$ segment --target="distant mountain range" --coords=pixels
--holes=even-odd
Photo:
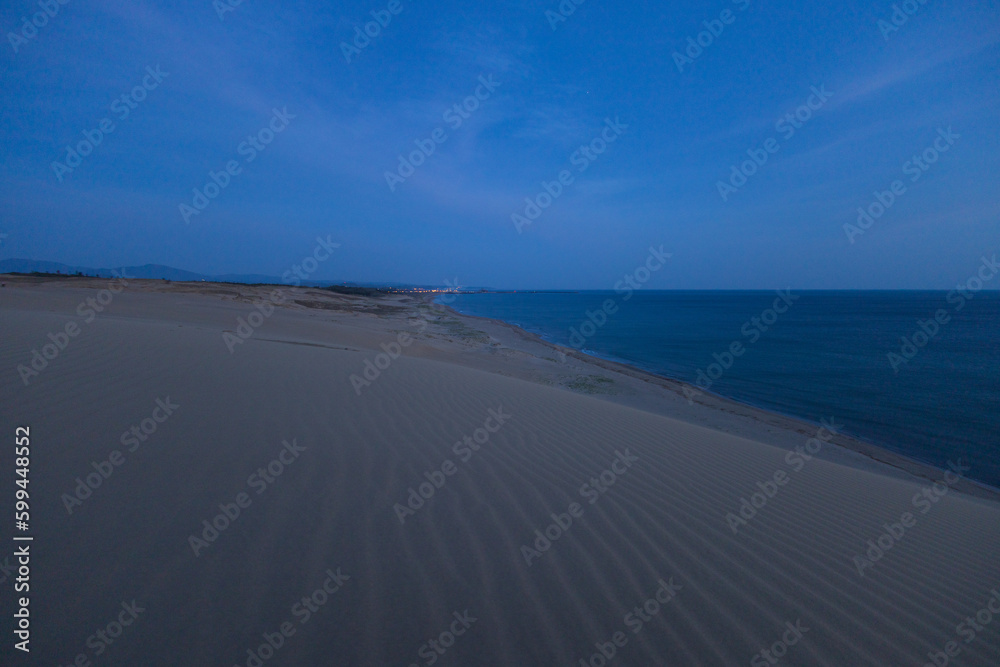
[[[73,266],[50,261],[19,259],[0,259],[0,273],[59,273],[71,275],[82,273],[83,275],[108,278],[123,274],[139,279],[164,279],[174,281],[204,281],[250,283],[283,283],[279,277],[251,274],[210,276],[162,265],[150,264],[135,266],[118,267],[113,269]]]
[[[283,281],[280,277],[256,274],[240,274],[206,275],[162,265],[152,264],[111,268],[100,268],[73,266],[51,261],[20,259],[0,259],[0,274],[11,273],[60,273],[66,275],[75,275],[79,273],[88,276],[111,278],[123,274],[138,279],[161,279],[175,281],[192,281],[225,282],[248,284],[264,283],[269,284],[292,284],[288,281]],[[304,286],[323,287],[333,285],[344,285],[366,287],[379,287],[441,289],[440,285],[424,285],[389,283],[359,283],[347,281],[312,281],[306,280],[299,283]],[[462,290],[470,290],[474,288],[463,287]]]

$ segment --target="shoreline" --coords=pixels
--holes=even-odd
[[[437,295],[428,295],[422,300],[429,305],[441,307],[454,317],[486,322],[493,326],[505,328],[515,335],[531,343],[543,346],[565,357],[571,357],[583,363],[631,377],[673,393],[687,403],[684,388],[693,389],[696,393],[692,400],[696,404],[713,411],[722,411],[746,416],[757,421],[761,426],[777,428],[811,438],[821,425],[794,415],[789,415],[700,388],[678,379],[646,370],[627,362],[608,359],[547,340],[540,335],[500,319],[462,313],[445,304],[436,303]],[[932,464],[900,453],[851,433],[838,430],[828,444],[844,450],[850,460],[859,455],[872,464],[861,467],[885,474],[887,467],[905,477],[915,477],[928,482],[939,482],[946,470]],[[1000,489],[974,479],[964,477],[951,488],[968,496],[1000,502]],[[845,463],[844,457],[821,452],[818,457]],[[684,419],[675,413],[656,411],[669,416]]]
[[[784,414],[695,387],[697,393],[690,402],[683,389],[694,385],[626,363],[607,359],[554,343],[517,325],[498,319],[465,314],[435,301],[441,294],[399,293],[371,296],[347,296],[319,288],[278,285],[171,281],[131,279],[124,293],[188,294],[213,299],[249,301],[275,289],[286,293],[281,310],[301,310],[341,316],[412,320],[422,318],[421,306],[463,325],[459,330],[449,329],[449,323],[433,323],[433,332],[414,336],[430,347],[416,356],[434,356],[443,361],[563,389],[749,439],[789,452],[817,434],[820,425],[799,417]],[[839,430],[814,457],[898,479],[931,483],[941,481],[945,470]],[[102,288],[108,279],[89,277],[18,276],[4,273],[8,288],[28,288],[49,285],[69,290]],[[1000,503],[1000,490],[965,476],[950,488],[965,496]],[[387,334],[382,323],[370,329],[368,333],[383,339]],[[363,341],[353,341],[359,349],[368,346]],[[321,296],[322,301],[302,301]]]
[[[477,619],[475,641],[455,645],[455,664],[482,664],[485,653],[505,665],[577,664],[627,613],[655,593],[659,581],[679,584],[678,599],[660,612],[670,632],[648,631],[621,656],[636,664],[746,664],[789,618],[809,627],[809,664],[913,664],[954,639],[954,620],[979,610],[999,579],[1000,503],[973,487],[947,493],[959,479],[922,467],[926,478],[850,450],[851,438],[706,394],[689,406],[678,382],[552,345],[514,325],[459,314],[411,295],[357,298],[309,288],[131,281],[127,284],[22,279],[0,290],[0,317],[8,334],[0,345],[0,366],[7,369],[0,396],[16,424],[31,426],[34,539],[56,546],[32,603],[42,618],[54,619],[43,634],[83,645],[95,622],[126,599],[144,610],[141,641],[115,643],[115,664],[232,664],[242,646],[255,646],[296,614],[290,606],[336,572],[347,580],[304,631],[285,643],[281,657],[288,664],[324,664],[333,649],[350,664],[406,664],[418,647],[465,609]],[[962,648],[970,664],[997,664],[1000,648],[992,626],[981,642]],[[191,603],[225,600],[229,612],[186,621]],[[42,642],[38,657],[49,665],[65,660],[65,643]],[[393,628],[395,642],[359,629]],[[23,364],[37,364],[38,375],[18,375]],[[132,448],[128,433],[147,436]]]

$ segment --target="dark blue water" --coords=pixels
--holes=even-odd
[[[835,417],[850,433],[907,456],[941,467],[962,455],[973,464],[968,476],[1000,488],[1000,292],[980,292],[969,299],[945,292],[796,292],[790,306],[773,292],[636,292],[629,300],[612,292],[481,294],[459,295],[449,305],[466,314],[502,319],[555,342],[708,388],[712,392],[775,411],[817,422],[824,417]],[[584,326],[588,312],[596,314],[610,298],[618,309],[600,326]],[[744,351],[730,360],[726,354],[737,341]],[[946,323],[929,324],[937,312]],[[902,336],[917,344],[903,349]],[[932,336],[920,335],[920,320]],[[765,312],[775,306],[785,313]]]

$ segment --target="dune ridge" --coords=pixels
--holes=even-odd
[[[912,499],[939,473],[922,470],[925,479],[834,447],[790,473],[786,450],[816,435],[809,424],[790,428],[703,405],[688,410],[664,388],[586,359],[547,359],[553,350],[528,339],[507,340],[490,326],[400,296],[377,301],[278,287],[288,298],[232,353],[222,339],[270,288],[226,286],[237,295],[210,293],[216,287],[139,281],[127,289],[26,387],[15,371],[97,285],[22,279],[0,292],[2,391],[6,427],[31,423],[36,446],[37,541],[48,546],[38,561],[37,659],[69,665],[79,652],[109,664],[254,665],[251,655],[288,621],[294,630],[262,665],[424,665],[432,654],[442,665],[771,664],[761,650],[795,665],[922,665],[952,641],[962,651],[955,664],[1000,664],[1000,621],[982,625],[968,644],[956,627],[985,606],[1000,584],[1000,503],[953,488],[922,514]],[[60,497],[121,444],[119,437],[166,395],[181,406],[70,515]],[[99,658],[86,641],[127,600],[146,609]],[[242,491],[251,503],[196,557],[188,539]],[[735,534],[726,518],[780,470],[790,478]],[[258,494],[246,482],[292,438],[306,449]],[[916,522],[862,574],[854,561],[907,511]],[[450,459],[456,470],[403,522],[394,508]],[[414,338],[360,393],[351,383],[402,331]],[[339,567],[350,578],[304,621],[293,609]],[[498,408],[511,416],[464,462],[454,449]],[[522,551],[575,503],[581,509],[529,566]],[[581,492],[627,451],[636,460],[595,498]],[[677,584],[676,594],[653,614],[639,606],[656,597],[662,581]],[[447,646],[442,638],[463,611],[476,620]],[[796,625],[808,628],[793,644],[784,639]],[[611,382],[578,382],[595,375]]]

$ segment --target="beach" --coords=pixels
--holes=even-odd
[[[465,316],[431,302],[431,295],[346,296],[311,287],[3,277],[0,303],[3,428],[30,426],[32,449],[32,653],[37,664],[196,665],[735,665],[1000,664],[1000,501],[995,491],[964,478],[967,461],[936,469],[841,434],[835,414],[815,425],[702,392],[690,402],[684,384],[555,345],[503,322]]]

